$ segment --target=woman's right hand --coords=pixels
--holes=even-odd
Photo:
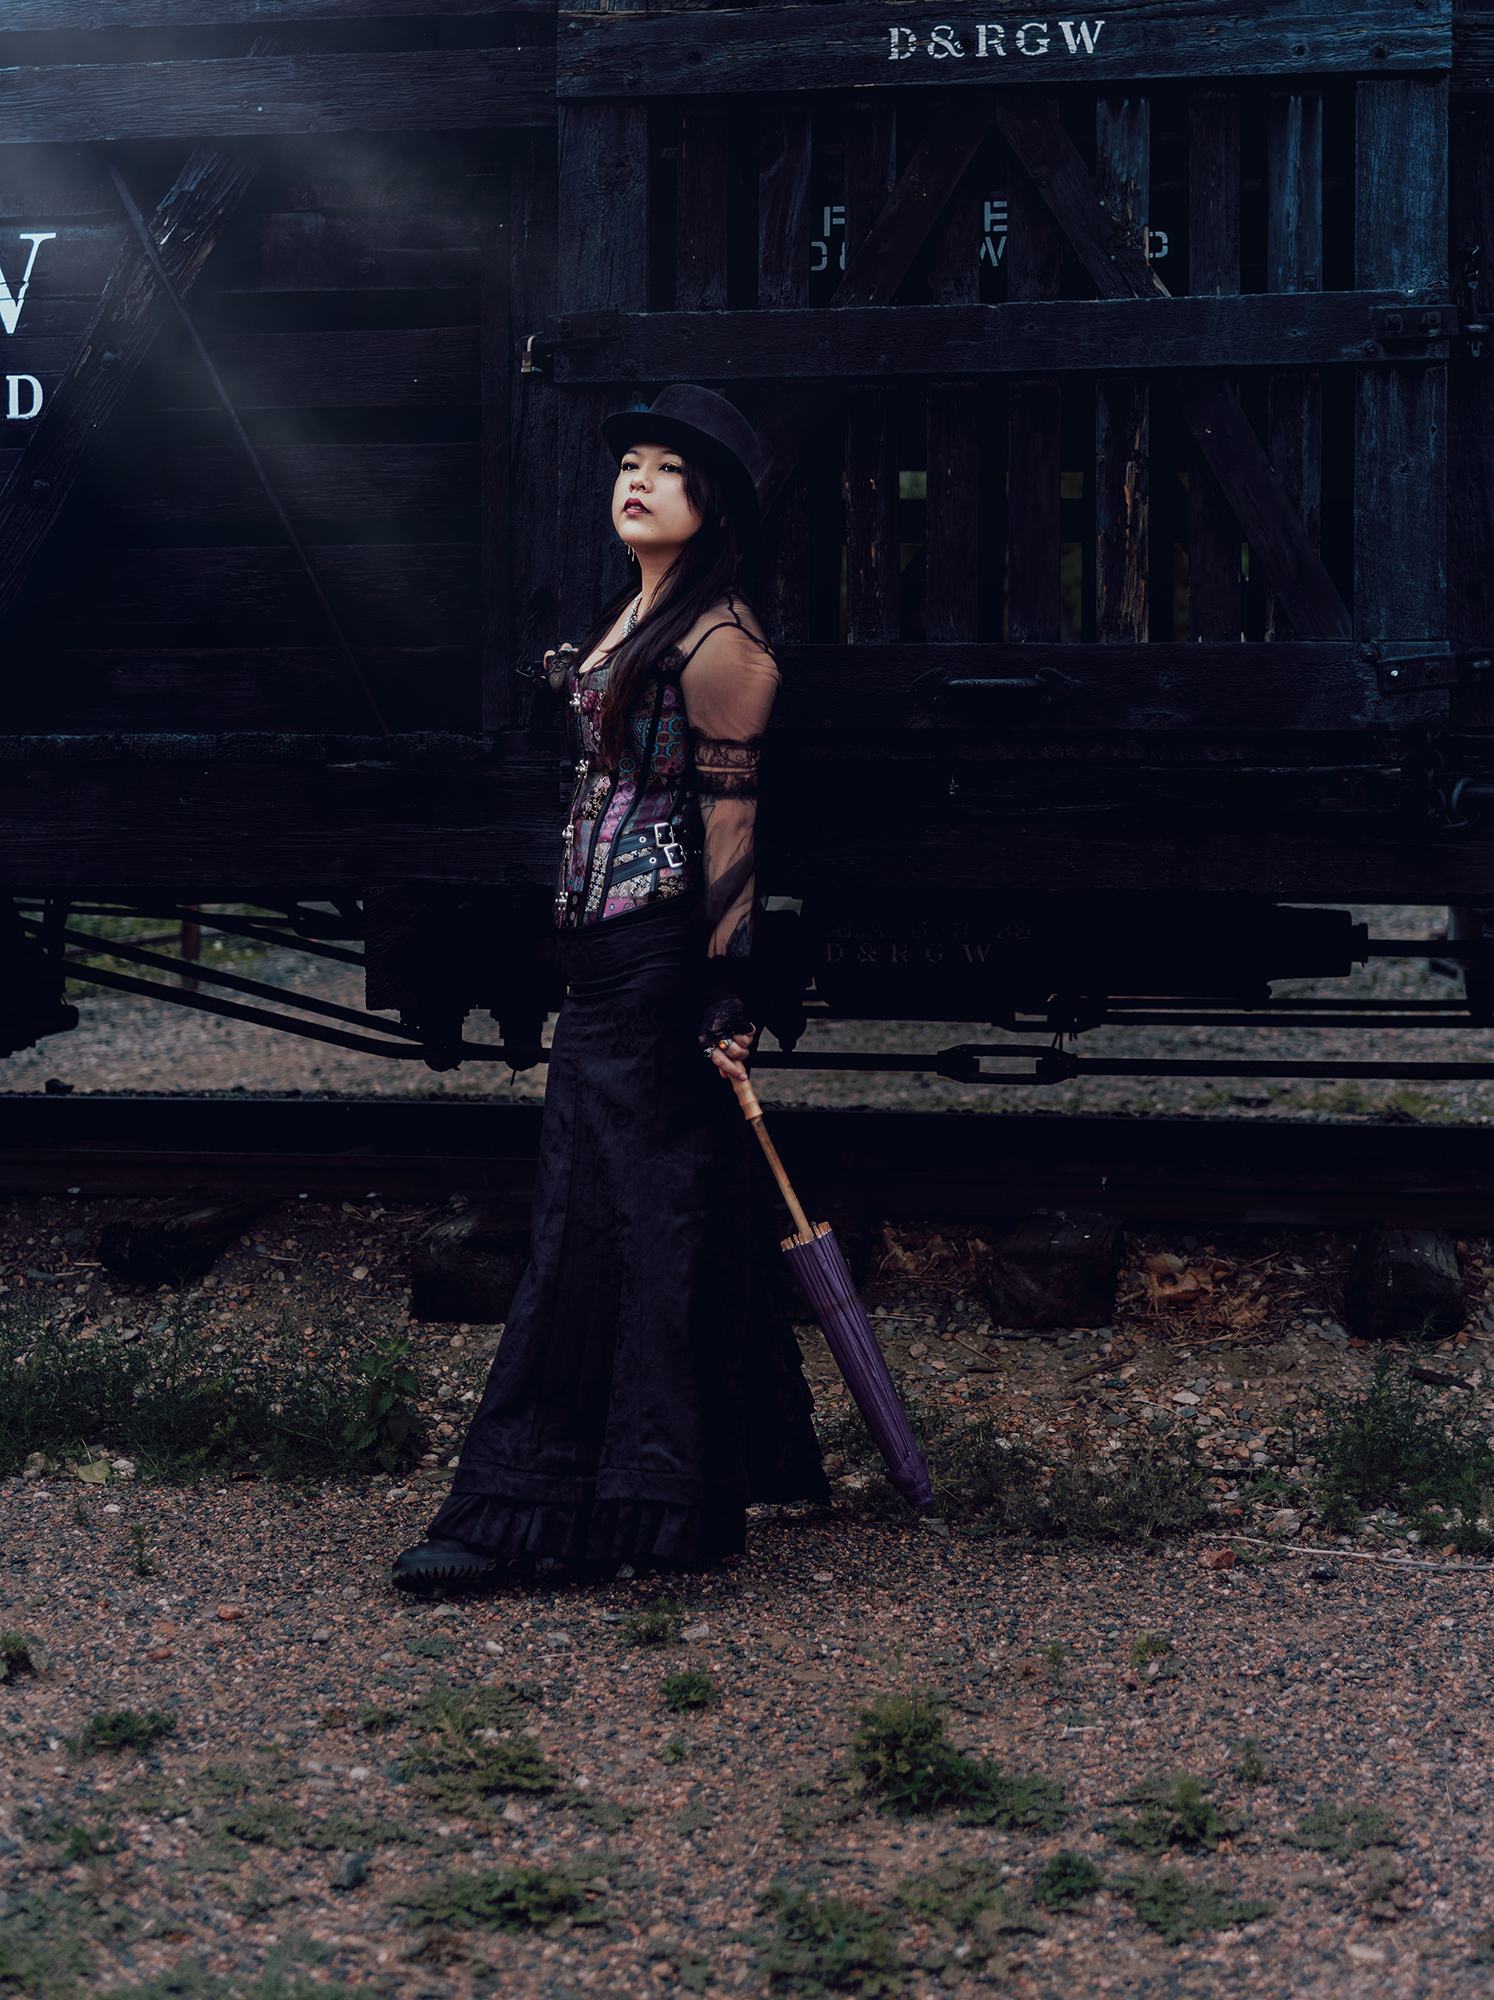
[[[543,657],[543,666],[546,679],[553,692],[559,692],[564,686],[577,652],[574,646],[567,642],[556,649],[547,650]]]

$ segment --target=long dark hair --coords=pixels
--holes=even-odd
[[[616,770],[628,745],[628,724],[651,670],[672,648],[679,645],[702,616],[730,593],[743,602],[738,582],[742,559],[735,523],[725,503],[719,482],[712,474],[681,457],[685,495],[703,523],[665,573],[649,610],[632,632],[609,651],[610,677],[597,725],[600,753],[608,767]],[[606,606],[597,625],[586,639],[581,656],[588,659],[624,608],[637,596],[638,586],[631,583]]]

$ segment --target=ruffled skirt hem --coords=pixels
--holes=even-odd
[[[746,1515],[743,1507],[700,1508],[645,1501],[618,1500],[577,1507],[522,1501],[492,1494],[452,1494],[431,1523],[429,1535],[452,1539],[510,1561],[544,1557],[562,1561],[698,1568],[746,1550]]]

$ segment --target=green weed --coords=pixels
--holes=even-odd
[[[1111,1828],[1112,1840],[1156,1856],[1176,1846],[1216,1849],[1221,1839],[1241,1830],[1245,1822],[1241,1815],[1221,1815],[1206,1795],[1207,1788],[1196,1778],[1185,1775],[1167,1778],[1156,1774],[1125,1794],[1120,1802],[1138,1804],[1143,1808],[1135,1819]]]
[[[102,1855],[115,1853],[120,1850],[107,1817],[97,1827],[89,1828],[78,1822],[55,1820],[47,1837],[51,1841],[65,1846],[67,1861],[74,1863],[87,1863]]]
[[[666,1706],[674,1713],[684,1713],[708,1707],[717,1697],[717,1689],[708,1674],[697,1670],[688,1670],[668,1677],[661,1683],[661,1693]]]
[[[1014,1932],[1044,1933],[1047,1927],[1024,1907],[1019,1893],[988,1864],[947,1859],[929,1874],[904,1881],[895,1892],[894,1902],[933,1927],[973,1935],[976,1944],[954,1964],[984,1961],[1000,1934]]]
[[[862,1712],[849,1759],[863,1786],[886,1807],[903,1815],[932,1812],[943,1806],[958,1806],[963,1825],[1026,1826],[1052,1831],[1062,1810],[1062,1786],[1039,1776],[1003,1777],[996,1765],[965,1756],[946,1741],[944,1721],[926,1697],[891,1697]]]
[[[130,1568],[132,1573],[138,1577],[146,1577],[154,1572],[154,1563],[147,1550],[147,1530],[143,1523],[132,1523],[128,1531],[131,1547]]]
[[[1055,1684],[1060,1683],[1067,1658],[1067,1650],[1059,1641],[1053,1641],[1044,1651],[1042,1657]]]
[[[1282,1836],[1286,1843],[1301,1848],[1327,1852],[1343,1860],[1366,1848],[1399,1846],[1401,1838],[1395,1821],[1378,1806],[1354,1803],[1343,1808],[1321,1800],[1299,1823],[1295,1830]]]
[[[553,1792],[560,1780],[531,1737],[514,1733],[521,1725],[525,1702],[539,1695],[537,1684],[508,1684],[496,1689],[459,1690],[446,1685],[432,1689],[414,1711],[414,1718],[429,1731],[433,1739],[428,1748],[412,1755],[402,1768],[405,1776],[443,1809],[462,1812],[501,1792]]]
[[[626,1645],[638,1647],[667,1646],[677,1641],[681,1622],[688,1613],[688,1605],[668,1595],[661,1595],[650,1604],[631,1613],[619,1627],[619,1636]]]
[[[282,1852],[287,1851],[295,1844],[304,1827],[302,1815],[283,1802],[271,1800],[246,1806],[231,1814],[221,1822],[222,1831],[234,1839],[247,1844],[268,1846]]]
[[[774,1987],[804,1993],[851,1992],[872,2000],[903,1993],[906,1980],[893,1926],[886,1915],[837,1898],[813,1899],[809,1893],[774,1884],[762,1897],[762,1906],[776,1916],[779,1938],[763,1955],[762,1967]]]
[[[1234,1766],[1234,1775],[1238,1782],[1253,1786],[1270,1781],[1270,1771],[1260,1750],[1258,1739],[1252,1736],[1244,1739],[1236,1748],[1236,1762]]]
[[[1102,1886],[1103,1874],[1091,1860],[1068,1851],[1062,1851],[1053,1857],[1039,1873],[1033,1885],[1033,1899],[1048,1908],[1058,1910],[1073,1908],[1086,1899]]]
[[[1169,1636],[1159,1631],[1148,1631],[1140,1635],[1133,1644],[1130,1656],[1130,1664],[1133,1669],[1139,1670],[1144,1668],[1154,1659],[1164,1657],[1173,1651],[1173,1643]]]
[[[195,1482],[254,1456],[261,1472],[278,1479],[313,1478],[365,1467],[376,1461],[346,1433],[365,1408],[367,1383],[349,1357],[352,1332],[333,1326],[316,1352],[307,1352],[299,1328],[283,1319],[279,1341],[267,1349],[255,1344],[247,1328],[227,1341],[212,1332],[182,1294],[170,1310],[170,1324],[151,1340],[124,1345],[105,1335],[89,1337],[63,1331],[55,1304],[23,1295],[0,1305],[0,1377],[7,1385],[0,1407],[0,1475],[19,1473],[33,1452],[53,1461],[77,1459],[102,1447],[135,1460],[140,1478]]]
[[[409,1457],[419,1432],[418,1417],[409,1400],[419,1395],[419,1380],[410,1361],[410,1343],[407,1337],[391,1336],[376,1347],[372,1355],[353,1362],[354,1372],[365,1379],[366,1389],[363,1407],[344,1428],[343,1438],[357,1457],[371,1459],[387,1471],[393,1472]]]
[[[77,1982],[94,1970],[94,1959],[76,1928],[67,1921],[66,1903],[58,1896],[24,1895],[11,1899],[0,1925],[0,1994],[24,1994],[27,2000],[68,2000],[82,1989]]]
[[[669,1767],[685,1761],[688,1754],[687,1746],[681,1737],[676,1736],[665,1743],[660,1752],[660,1761]]]
[[[453,1874],[436,1884],[395,1899],[410,1912],[410,1921],[415,1927],[485,1928],[511,1932],[538,1929],[557,1936],[572,1925],[603,1922],[604,1914],[592,1898],[591,1871],[575,1864],[554,1868],[507,1867],[481,1874]]]
[[[386,1706],[365,1706],[358,1711],[353,1725],[366,1733],[379,1733],[396,1726],[405,1719],[401,1712]]]
[[[71,1518],[76,1525],[83,1527],[92,1526],[92,1515],[81,1495],[75,1495],[70,1508]]]
[[[39,1641],[18,1630],[0,1632],[0,1685],[22,1672],[40,1673],[45,1671],[48,1661],[46,1650]]]
[[[1369,1384],[1360,1398],[1322,1400],[1319,1433],[1314,1442],[1328,1509],[1337,1521],[1362,1508],[1388,1504],[1419,1518],[1442,1539],[1470,1554],[1494,1551],[1494,1537],[1477,1526],[1494,1485],[1494,1451],[1478,1430],[1471,1396],[1449,1413],[1438,1407],[1436,1390],[1412,1381],[1397,1357],[1382,1352],[1376,1358]],[[1434,1502],[1450,1512],[1434,1518],[1426,1512]]]
[[[87,1754],[95,1751],[146,1747],[178,1729],[178,1718],[172,1713],[155,1710],[142,1714],[130,1709],[121,1709],[96,1715],[87,1722],[76,1743],[78,1753]]]
[[[1170,1869],[1157,1876],[1133,1878],[1122,1886],[1131,1898],[1136,1917],[1170,1944],[1180,1944],[1200,1930],[1234,1928],[1270,1914],[1273,1906],[1262,1902],[1231,1902],[1207,1886],[1190,1882],[1178,1869]]]

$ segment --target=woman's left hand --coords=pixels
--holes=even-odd
[[[756,1030],[748,1030],[724,1039],[708,1048],[705,1053],[722,1074],[731,1081],[744,1083],[749,1080],[745,1065],[752,1051]]]

